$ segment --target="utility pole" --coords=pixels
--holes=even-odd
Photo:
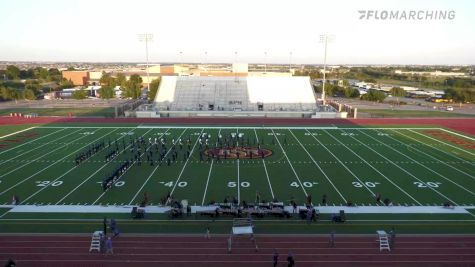
[[[145,33],[141,34],[138,34],[138,38],[140,42],[145,42],[146,58],[146,65],[147,83],[147,87],[149,93],[150,91],[150,80],[148,68],[149,68],[149,60],[148,43],[152,41],[153,41],[153,34],[149,33]]]

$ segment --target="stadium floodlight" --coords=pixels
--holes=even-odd
[[[147,81],[147,85],[148,93],[150,90],[150,84],[149,69],[148,71],[149,65],[149,60],[148,43],[152,41],[153,41],[153,34],[149,33],[145,33],[141,34],[138,34],[137,36],[139,41],[141,42],[145,42],[146,56],[146,67]]]
[[[323,76],[322,95],[322,102],[324,106],[325,104],[325,92],[326,74],[326,67],[327,49],[327,45],[328,43],[333,41],[335,36],[326,34],[324,35],[320,35],[320,43],[324,43],[325,44],[324,49],[324,67]]]

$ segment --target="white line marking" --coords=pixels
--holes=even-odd
[[[266,175],[268,182],[272,197],[272,199],[275,199],[274,192],[273,194],[273,189],[271,184],[269,176],[265,162],[264,158],[262,158],[262,162]],[[255,134],[257,143],[259,144],[259,139],[257,135],[256,129],[255,128],[253,129]]]
[[[238,203],[240,203],[240,174],[239,157],[239,153],[236,154],[238,155],[237,162],[237,189],[238,199]],[[236,132],[236,147],[239,147],[239,130],[237,127]]]
[[[170,195],[172,195],[176,187],[179,182],[184,171],[189,161],[189,158],[188,158],[185,163],[176,181],[175,182],[171,192]],[[196,140],[192,149],[190,153],[190,157],[191,156],[197,143],[198,143],[199,138],[201,138],[201,134],[203,133],[204,129],[205,128],[202,128],[199,136]],[[187,129],[183,130],[186,131],[186,130]]]
[[[65,130],[65,128],[59,130],[43,136],[37,138],[30,141],[11,148],[4,151],[0,152],[0,155],[9,151],[20,147],[24,145],[26,145],[30,143],[35,142],[38,140],[39,140],[48,136],[59,132]],[[31,129],[36,128],[40,128],[38,127],[30,127],[32,128],[28,128],[28,130]],[[8,134],[7,136],[3,136],[5,137],[9,136]],[[15,134],[19,132],[14,133]]]
[[[454,167],[446,162],[445,162],[434,157],[420,150],[417,151],[427,156],[451,168],[472,178],[473,179],[475,179],[475,176],[473,176],[459,169]],[[397,133],[413,140],[420,142],[420,141],[404,134],[400,132],[396,131],[395,132]],[[396,139],[391,137],[391,138],[407,147],[410,147],[410,145],[404,143]],[[436,149],[437,148],[427,145],[428,147]],[[449,155],[451,155],[450,153]]]
[[[473,166],[475,166],[475,164],[472,163],[464,159],[438,148],[434,146],[431,146],[421,141],[414,138],[412,138],[416,141],[420,143],[430,147],[443,153],[457,159],[461,161],[469,164]],[[450,145],[445,143],[431,137],[427,135],[422,134],[414,131],[410,131],[413,132],[424,137],[437,141],[445,145]],[[403,135],[401,132],[397,131],[396,132]],[[406,136],[410,138],[412,137]]]
[[[365,183],[344,164],[336,155],[319,140],[312,135],[315,140],[335,158],[350,174],[354,177],[370,192],[373,197],[375,197],[375,195],[373,191],[367,187]],[[306,129],[307,132],[311,134],[311,132]]]
[[[78,185],[72,190],[57,202],[56,205],[63,201],[65,199],[76,190],[90,179],[96,174],[110,163],[113,162],[117,162],[115,161],[107,161],[109,162],[105,162],[105,164],[100,168],[93,173],[85,179]],[[132,145],[129,145],[125,148],[127,149],[121,150],[119,148],[119,155],[125,151]],[[117,139],[117,141],[127,136],[125,135],[123,135]],[[144,136],[147,132],[143,135],[141,136]]]
[[[45,189],[50,187],[51,185],[52,184],[80,166],[81,165],[75,165],[75,166],[55,179],[51,181],[40,189],[31,195],[21,202],[22,203],[23,203],[36,195]],[[103,137],[107,136],[118,130],[119,129],[116,129],[102,136]],[[94,173],[96,173],[106,166],[106,164],[99,169]],[[104,150],[105,148],[99,151],[99,152]],[[97,153],[94,155],[93,156],[97,155]],[[97,141],[96,139],[95,141]],[[57,202],[56,204],[58,204]]]
[[[14,159],[24,155],[42,147],[47,146],[45,145],[51,144],[70,135],[71,135],[76,133],[81,130],[78,130],[78,131],[74,131],[66,135],[64,135],[55,140],[45,143],[44,144],[26,151],[14,157],[10,158],[7,160],[3,161],[0,165],[2,165],[13,160]],[[36,159],[38,159],[37,157]]]
[[[415,179],[422,183],[424,183],[423,181],[397,164],[391,161],[387,158],[371,148],[370,148],[371,150],[379,155],[389,162],[393,165],[397,167],[401,170],[409,175]],[[427,187],[430,189],[441,196],[452,202],[453,204],[458,205],[457,203],[453,201],[449,198],[433,188],[434,187]],[[362,143],[361,141],[352,136],[349,136],[352,138],[357,141],[357,142]]]
[[[135,159],[128,168],[120,175],[112,186],[114,186],[133,166],[137,161]],[[106,190],[91,204],[94,205],[110,190]],[[143,153],[139,155],[139,159],[138,160],[150,149],[154,146],[151,143],[150,145]],[[147,136],[145,135],[153,129],[150,129],[141,136],[142,137]],[[123,150],[126,151],[128,147],[132,146],[132,144],[128,146]],[[116,203],[113,204],[116,205]],[[162,135],[163,137],[163,134]],[[161,139],[161,136],[160,137]]]
[[[394,151],[403,156],[409,159],[413,162],[433,173],[438,176],[450,182],[469,193],[473,195],[475,195],[475,193],[469,190],[457,183],[453,181],[441,174],[424,165],[419,162],[415,160],[411,157],[390,146],[371,136],[365,133],[363,133],[372,139],[378,142]]]
[[[475,156],[475,154],[461,148],[457,146],[452,145],[447,143],[434,138],[424,134],[419,133],[413,130],[409,129],[409,131],[410,131],[417,134],[430,139],[438,142],[451,147],[459,150],[469,154]],[[444,129],[440,129],[438,130],[442,130]]]
[[[14,185],[0,193],[0,195],[2,195],[6,192],[14,188],[28,180],[47,169],[54,165],[58,163],[62,160],[69,157],[85,147],[86,147],[97,140],[93,140],[93,141],[83,146],[69,154],[62,158],[60,160],[53,163],[40,170],[26,178]],[[82,139],[83,138],[88,137],[88,135],[84,135],[84,136],[77,139],[78,140]],[[62,148],[61,146],[60,148]]]
[[[295,177],[298,181],[306,197],[308,196],[308,195],[301,181],[292,164],[288,157],[279,140],[276,136],[276,135],[273,129],[271,129],[273,136],[279,145],[285,157],[289,163],[290,166],[295,176]]]
[[[328,135],[341,144],[345,147],[369,166],[370,167],[379,174],[396,187],[401,191],[411,198],[413,200],[420,205],[423,205],[418,201],[412,196],[396,184],[390,179],[382,173],[369,163],[363,158],[351,149],[338,139],[327,132],[328,131],[322,130]],[[362,143],[364,146],[368,146],[366,144]]]
[[[290,132],[297,141],[308,155],[313,162],[320,171],[325,177],[328,181],[333,187],[345,203],[349,203],[339,190],[333,183],[317,162],[315,161],[313,157],[302,144],[292,131],[289,129]],[[313,136],[312,134],[313,138],[316,138]]]
[[[211,164],[208,175],[207,180],[205,187],[204,194],[203,193],[202,204],[201,204],[203,207],[205,199],[207,191],[210,178],[212,171],[214,161],[214,157],[211,162]],[[219,129],[218,134],[216,140],[215,146],[217,146],[219,136],[221,132],[221,129]]]
[[[146,180],[134,196],[129,203],[129,205],[133,205],[132,204],[135,199],[145,186],[156,171],[159,167],[160,166],[160,162],[158,162],[157,165],[150,174],[147,178]],[[176,144],[186,130],[187,129],[183,130],[179,137],[176,140],[175,144]],[[172,147],[169,148],[162,161],[166,158],[169,152],[171,151]],[[191,158],[191,154],[190,152],[190,156]],[[188,161],[189,157],[187,160]]]

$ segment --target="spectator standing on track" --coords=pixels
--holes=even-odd
[[[288,267],[293,267],[295,265],[295,261],[292,253],[290,251],[287,258],[288,263]]]
[[[210,239],[211,238],[210,235],[210,230],[209,226],[206,228],[205,239]]]
[[[106,239],[106,254],[110,254],[109,253],[113,254],[112,240],[111,237],[108,237],[107,241]]]
[[[5,266],[6,267],[12,267],[16,266],[15,260],[14,262],[10,257]]]
[[[333,229],[330,233],[329,246],[331,247],[335,247],[335,232]]]
[[[111,219],[110,222],[111,235],[112,233],[114,237],[118,236],[120,233],[117,227],[117,223],[116,223],[115,219]]]
[[[273,258],[273,267],[276,267],[278,265],[278,261],[279,255],[277,251],[277,250],[274,249]]]
[[[395,241],[396,236],[395,229],[396,228],[392,227],[389,233],[390,243],[390,248],[393,249],[394,249]]]
[[[107,219],[108,218],[104,217],[103,222],[103,233],[105,237],[107,234]]]

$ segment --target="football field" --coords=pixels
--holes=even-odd
[[[52,126],[36,127],[2,137],[0,144],[0,204],[8,205],[16,195],[20,205],[66,205],[85,205],[135,205],[143,202],[145,193],[149,205],[160,205],[169,194],[179,200],[187,199],[192,205],[201,206],[214,202],[221,203],[225,200],[252,203],[257,199],[261,202],[276,200],[288,205],[292,199],[302,206],[310,197],[313,205],[343,206],[351,203],[356,206],[383,206],[385,201],[395,206],[441,206],[445,203],[461,206],[475,206],[475,139],[439,128],[359,128],[337,127],[189,127],[140,125],[132,127],[72,127]],[[111,177],[119,168],[123,169],[105,187],[104,180]],[[85,157],[78,162],[77,158],[81,155]]]

